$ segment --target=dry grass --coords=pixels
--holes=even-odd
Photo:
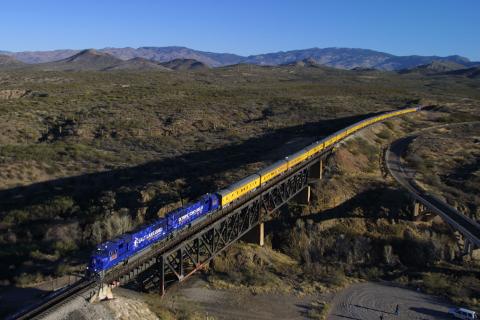
[[[13,280],[22,274],[33,275],[39,271],[46,276],[57,273],[60,264],[81,266],[87,259],[93,244],[135,227],[164,214],[167,210],[206,192],[214,191],[248,173],[354,121],[342,118],[395,108],[410,101],[434,101],[439,104],[450,103],[475,108],[479,98],[478,82],[467,80],[409,78],[381,72],[374,78],[363,78],[355,72],[332,70],[301,70],[285,68],[238,68],[214,69],[206,72],[161,73],[31,72],[12,71],[1,73],[2,90],[29,90],[40,93],[10,100],[2,100],[0,107],[0,243],[0,278]],[[326,205],[336,206],[363,189],[357,182],[377,174],[378,140],[385,144],[395,128],[387,127],[362,138],[345,156],[352,166],[368,173],[335,180],[337,193],[325,199]],[[370,160],[366,168],[351,158],[355,153]],[[414,125],[407,121],[401,124],[407,128]],[[66,240],[65,233],[70,233],[74,236]]]

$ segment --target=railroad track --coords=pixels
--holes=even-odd
[[[50,314],[82,294],[94,289],[97,283],[95,280],[85,279],[80,279],[75,283],[57,291],[48,295],[45,299],[30,308],[22,310],[8,317],[7,319],[31,319],[40,316],[46,316]]]
[[[412,195],[414,199],[426,206],[430,211],[440,216],[450,225],[473,243],[476,247],[480,247],[480,226],[477,222],[461,213],[435,196],[426,192],[416,183],[414,178],[415,172],[411,169],[405,167],[402,162],[402,156],[405,152],[409,144],[414,140],[416,136],[410,136],[397,140],[390,145],[385,155],[386,165],[390,173],[397,182]]]

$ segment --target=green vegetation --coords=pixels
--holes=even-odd
[[[0,73],[0,84],[4,90],[30,90],[33,94],[0,101],[0,272],[1,282],[26,285],[39,282],[44,278],[81,270],[95,244],[137,227],[204,193],[213,191],[317,139],[358,120],[365,114],[389,110],[415,101],[440,106],[431,119],[419,116],[401,121],[394,120],[379,126],[371,136],[362,135],[350,140],[337,153],[335,174],[325,192],[315,192],[315,205],[309,209],[290,205],[288,216],[277,220],[281,225],[272,236],[275,248],[261,251],[245,245],[234,248],[215,260],[208,274],[211,283],[225,287],[232,285],[253,290],[293,290],[305,293],[334,289],[347,284],[352,278],[375,279],[389,276],[406,266],[421,269],[448,258],[453,245],[449,232],[441,229],[431,237],[425,235],[433,226],[416,225],[407,220],[401,194],[377,176],[382,146],[397,135],[425,124],[465,121],[480,105],[480,82],[469,78],[427,77],[318,68],[236,66],[193,72],[73,72],[9,71]],[[311,317],[320,317],[326,308],[320,303],[312,308]],[[339,222],[328,225],[329,219]],[[413,245],[417,251],[406,250]],[[439,238],[444,248],[438,248]]]
[[[327,313],[328,315],[329,306],[326,302],[322,301],[315,301],[313,302],[312,302],[307,313],[307,317],[310,319],[316,319],[321,320],[326,319]]]

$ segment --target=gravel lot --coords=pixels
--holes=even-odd
[[[450,306],[447,302],[435,297],[411,290],[398,287],[388,283],[370,283],[357,284],[350,286],[335,296],[327,319],[336,320],[352,319],[359,320],[378,320],[383,313],[383,320],[409,320],[451,319],[447,313]],[[399,316],[394,315],[397,303],[399,306]]]

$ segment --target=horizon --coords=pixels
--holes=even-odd
[[[317,49],[321,50],[326,49],[343,49],[364,50],[368,50],[381,53],[388,54],[399,57],[416,56],[436,56],[440,58],[444,58],[448,57],[457,56],[464,58],[466,58],[471,62],[480,62],[476,60],[469,57],[463,56],[458,54],[444,55],[423,55],[419,54],[401,55],[397,55],[393,53],[384,51],[367,48],[339,47],[317,47],[301,48],[285,50],[281,50],[261,53],[249,55],[240,55],[235,53],[229,52],[218,52],[210,50],[200,50],[180,45],[170,45],[162,46],[144,45],[146,46],[132,47],[134,46],[112,47],[103,47],[95,48],[91,47],[87,48],[61,48],[46,50],[36,50],[14,51],[0,50],[0,54],[3,52],[9,53],[36,52],[48,52],[69,50],[83,52],[81,51],[93,50],[100,51],[98,50],[113,49],[125,49],[129,48],[133,49],[146,48],[183,48],[201,52],[221,54],[232,54],[247,58],[251,56],[280,53],[283,52],[287,52],[307,50]]]
[[[427,56],[443,56],[459,55],[474,61],[480,60],[480,43],[474,40],[480,27],[480,3],[474,0],[442,1],[425,0],[420,3],[410,0],[399,3],[388,3],[378,0],[370,0],[367,5],[351,0],[318,2],[313,0],[281,2],[266,0],[259,3],[251,0],[240,3],[208,0],[200,3],[191,0],[173,4],[166,1],[139,0],[134,3],[121,3],[111,0],[96,2],[89,0],[79,3],[65,3],[57,0],[37,1],[27,0],[20,3],[9,2],[4,4],[0,13],[0,50],[11,52],[63,50],[67,49],[80,50],[88,48],[165,47],[180,43],[185,47],[200,51],[230,53],[245,56],[307,48],[362,48],[402,56],[414,55]]]

